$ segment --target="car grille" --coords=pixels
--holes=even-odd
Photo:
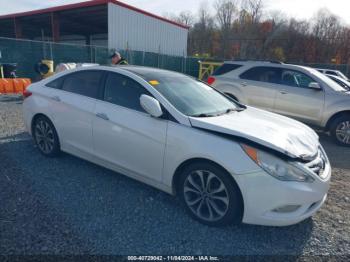
[[[319,177],[324,178],[324,172],[326,165],[326,157],[321,149],[319,149],[317,154],[315,158],[312,161],[305,163],[305,166],[309,169],[314,173],[319,176]]]

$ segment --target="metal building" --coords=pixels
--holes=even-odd
[[[179,56],[187,56],[187,47],[188,27],[183,25],[137,8],[115,0],[95,0],[85,2],[26,12],[0,16],[0,37],[50,41],[64,43],[72,43],[105,46],[110,49],[123,50],[130,50],[150,52]]]

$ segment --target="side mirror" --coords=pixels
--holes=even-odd
[[[311,82],[308,87],[315,90],[321,90],[321,85],[320,87],[319,83],[315,82]]]
[[[157,118],[163,115],[163,114],[159,101],[154,98],[150,96],[142,94],[140,98],[140,103],[143,109],[152,116]]]

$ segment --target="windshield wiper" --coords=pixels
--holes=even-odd
[[[200,113],[202,114],[196,114],[190,116],[192,117],[213,117],[218,115],[214,114]]]
[[[239,108],[229,108],[226,110],[222,112],[214,113],[208,114],[210,113],[203,113],[191,115],[191,117],[212,117],[219,116],[230,113],[231,112],[240,112],[246,109],[241,107]]]
[[[240,112],[244,110],[246,108],[230,108],[226,110],[225,111],[218,114],[216,115],[218,116],[226,114],[229,114],[231,112]]]

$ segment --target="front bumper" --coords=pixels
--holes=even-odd
[[[295,224],[313,215],[322,206],[326,199],[330,183],[331,171],[329,163],[325,169],[325,178],[315,177],[315,181],[311,183],[285,181],[281,181],[273,177],[262,170],[254,173],[238,175],[235,176],[236,181],[240,188],[242,193],[244,204],[244,208],[243,223],[271,226],[286,226]]]

